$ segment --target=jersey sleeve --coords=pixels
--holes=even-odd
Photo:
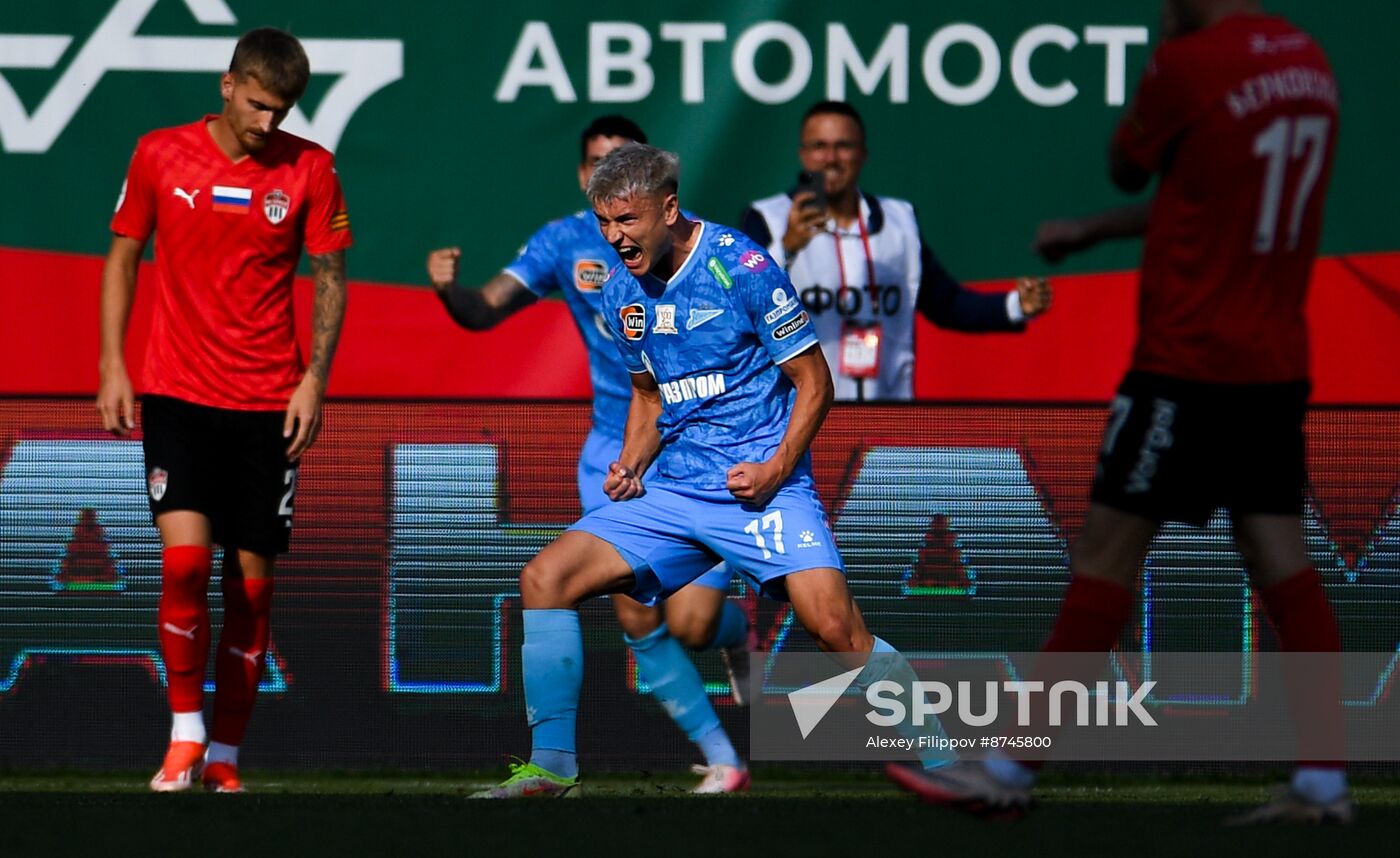
[[[750,249],[741,254],[735,277],[743,309],[759,338],[775,364],[781,364],[809,348],[818,341],[810,318],[787,274],[761,251]]]
[[[324,159],[318,159],[315,175],[310,186],[312,195],[305,226],[305,244],[307,253],[311,255],[323,254],[345,249],[352,244],[349,217],[340,182],[334,166],[333,158],[328,153]]]
[[[148,148],[144,143],[138,143],[128,168],[109,229],[115,234],[145,242],[155,229],[156,219],[155,178],[150,174]]]
[[[1168,42],[1157,49],[1147,66],[1133,100],[1115,132],[1114,143],[1130,162],[1142,170],[1154,173],[1160,171],[1166,154],[1174,141],[1195,118],[1195,87],[1189,76],[1193,59],[1183,44]]]
[[[504,272],[515,278],[528,290],[538,297],[543,297],[561,288],[558,275],[558,262],[561,250],[560,222],[555,222],[546,225],[535,232],[518,252],[516,259],[504,268]]]
[[[643,311],[640,304],[620,303],[614,298],[623,291],[623,287],[611,283],[612,279],[620,275],[621,263],[613,269],[604,285],[604,295],[601,304],[602,316],[612,342],[616,348],[623,364],[629,373],[640,373],[648,371],[642,351],[633,340],[628,337],[624,321],[626,315]],[[645,321],[641,326],[645,329]]]

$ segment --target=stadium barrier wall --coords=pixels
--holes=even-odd
[[[574,462],[587,429],[588,408],[577,402],[331,401],[321,439],[306,458],[298,485],[293,549],[280,566],[269,668],[246,746],[245,764],[272,768],[454,770],[489,767],[528,748],[519,678],[518,569],[578,514]],[[837,406],[814,446],[814,469],[857,597],[872,628],[903,650],[1034,651],[1046,633],[1067,580],[1066,546],[1082,522],[1105,410],[1100,406],[970,405]],[[88,399],[11,397],[0,406],[0,767],[147,767],[160,753],[168,727],[154,619],[159,583],[159,544],[147,512],[139,442],[101,434]],[[1347,649],[1384,653],[1400,644],[1400,508],[1400,410],[1377,407],[1322,407],[1309,414],[1308,545],[1336,607]],[[1223,517],[1216,516],[1202,534],[1171,526],[1149,556],[1137,612],[1119,646],[1139,651],[1247,651],[1273,647],[1267,620],[1247,587]],[[594,769],[679,768],[695,756],[685,740],[643,693],[607,605],[584,608],[587,674],[581,713],[581,752]],[[735,595],[755,618],[763,650],[781,652],[812,648],[785,608],[740,588]],[[718,659],[708,652],[696,657],[724,721],[741,744],[747,741],[744,715],[729,704]],[[218,587],[210,586],[218,624]]]

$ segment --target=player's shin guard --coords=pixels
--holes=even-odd
[[[890,680],[900,687],[899,699],[904,703],[906,713],[914,713],[913,700],[914,683],[919,679],[906,659],[896,649],[879,637],[874,637],[874,645],[865,669],[857,676],[855,683],[862,691],[880,680]],[[957,752],[951,749],[947,735],[937,716],[927,715],[922,726],[913,725],[912,719],[897,726],[900,735],[913,741],[918,758],[925,769],[932,769],[951,764],[959,758]]]
[[[705,690],[702,679],[680,643],[669,635],[666,625],[662,624],[658,629],[638,640],[623,635],[636,660],[641,678],[647,683],[658,702],[690,739],[700,747],[708,765],[743,766],[723,728]]]
[[[208,546],[181,545],[164,548],[162,565],[162,587],[157,616],[161,654],[166,666],[170,711],[177,713],[196,713],[202,710],[204,680],[210,636],[208,614],[207,591],[212,562],[212,551]]]
[[[583,675],[583,649],[578,614],[575,610],[557,609],[528,609],[523,611],[524,638],[521,649],[523,681],[529,726],[532,730],[532,763],[562,778],[577,777],[576,744],[577,710]]]
[[[1299,734],[1300,768],[1342,769],[1344,756],[1344,728],[1341,694],[1340,636],[1335,616],[1316,571],[1309,566],[1281,582],[1262,590],[1260,595],[1272,622],[1282,650],[1296,655],[1298,671],[1288,677],[1288,692]]]
[[[270,633],[270,612],[274,581],[269,578],[246,578],[239,572],[226,569],[223,575],[224,621],[216,657],[215,707],[211,736],[214,742],[236,747],[241,744],[254,704],[264,669]]]

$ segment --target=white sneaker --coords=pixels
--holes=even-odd
[[[721,794],[741,792],[748,789],[751,780],[747,768],[718,764],[712,766],[694,765],[691,770],[696,774],[703,775],[702,782],[691,790],[691,794]]]
[[[1224,823],[1229,826],[1241,826],[1284,823],[1315,825],[1350,825],[1354,820],[1355,812],[1348,793],[1329,803],[1314,802],[1286,787],[1278,797],[1253,810],[1227,818]]]
[[[1004,820],[1018,819],[1029,810],[1031,803],[1030,789],[1007,786],[993,776],[981,761],[959,761],[947,766],[931,770],[893,764],[887,765],[887,775],[900,787],[915,794],[925,803],[953,808],[981,817]]]

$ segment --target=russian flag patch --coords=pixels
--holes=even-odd
[[[213,188],[212,211],[239,214],[249,213],[251,206],[252,190],[247,188],[216,185]]]

